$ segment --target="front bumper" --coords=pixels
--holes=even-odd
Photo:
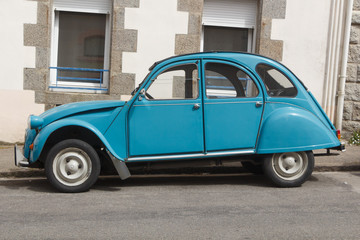
[[[14,151],[15,165],[18,167],[27,167],[29,166],[29,162],[28,159],[25,158],[22,152],[16,144],[14,147]]]

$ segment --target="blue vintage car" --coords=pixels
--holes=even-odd
[[[175,163],[179,166],[191,166],[194,161],[208,165],[216,160],[217,164],[227,161],[241,161],[245,167],[254,172],[264,172],[275,185],[282,187],[298,187],[307,180],[314,168],[313,149],[330,149],[344,150],[339,140],[339,134],[314,97],[294,74],[280,63],[262,56],[246,53],[224,52],[211,53],[198,53],[172,57],[155,63],[146,77],[133,92],[130,101],[99,101],[71,103],[51,109],[38,116],[29,116],[23,151],[15,146],[15,161],[17,166],[44,167],[48,179],[52,185],[62,192],[79,192],[88,190],[96,181],[101,171],[110,166],[114,168],[123,180],[130,176],[129,167],[139,164],[158,166]]]

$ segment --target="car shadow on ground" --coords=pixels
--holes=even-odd
[[[261,187],[271,187],[275,186],[271,184],[266,177],[262,175],[244,174],[216,175],[206,175],[144,175],[134,176],[130,178],[123,181],[118,177],[106,177],[100,178],[97,182],[92,188],[96,190],[109,191],[116,191],[122,188],[138,187],[151,186],[194,186],[217,185],[239,185]]]
[[[136,175],[122,181],[118,176],[101,176],[95,184],[89,191],[98,191],[115,192],[120,191],[125,188],[153,186],[199,186],[222,185],[235,185],[256,187],[263,188],[274,188],[275,186],[263,175],[246,174],[242,173],[243,174],[213,175],[200,174],[198,175]],[[46,178],[36,178],[32,179],[8,179],[0,181],[0,187],[2,186],[8,189],[16,191],[26,189],[34,192],[49,193],[58,193],[58,191],[52,187]],[[308,181],[314,182],[318,181],[317,177],[311,176]]]
[[[2,179],[0,182],[0,187],[4,187],[10,190],[19,191],[25,190],[29,190],[34,192],[55,193],[57,192],[50,184],[47,180],[47,179],[43,177],[38,177],[40,178],[31,178],[27,179],[23,178],[15,179]]]

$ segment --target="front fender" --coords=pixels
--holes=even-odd
[[[286,106],[274,110],[264,119],[261,127],[259,140],[257,150],[258,153],[263,154],[281,152],[308,151],[310,150],[335,147],[341,144],[331,129],[328,127],[318,118],[312,113],[304,109],[294,106]]]
[[[72,126],[77,126],[85,128],[89,130],[95,134],[103,143],[109,152],[116,158],[122,161],[125,161],[117,155],[108,142],[101,132],[95,127],[91,124],[82,120],[72,119],[63,119],[58,121],[57,121],[50,124],[41,130],[34,140],[34,146],[32,151],[31,152],[29,162],[32,163],[37,161],[50,135],[55,131],[63,127]]]

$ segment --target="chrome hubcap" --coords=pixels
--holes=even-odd
[[[91,173],[91,169],[92,167],[90,158],[87,153],[80,149],[76,148],[66,148],[58,153],[55,157],[53,164],[53,171],[55,176],[58,181],[67,186],[76,186],[81,184],[86,181],[89,177]]]
[[[298,178],[302,176],[307,168],[308,164],[308,160],[307,156],[305,152],[293,152],[289,153],[284,153],[274,154],[272,160],[272,165],[275,173],[281,178],[285,180],[293,180]]]
[[[79,170],[79,166],[80,166],[79,162],[76,162],[78,161],[72,159],[68,162],[67,162],[65,166],[65,170],[67,171],[68,175],[74,174],[78,172]]]

